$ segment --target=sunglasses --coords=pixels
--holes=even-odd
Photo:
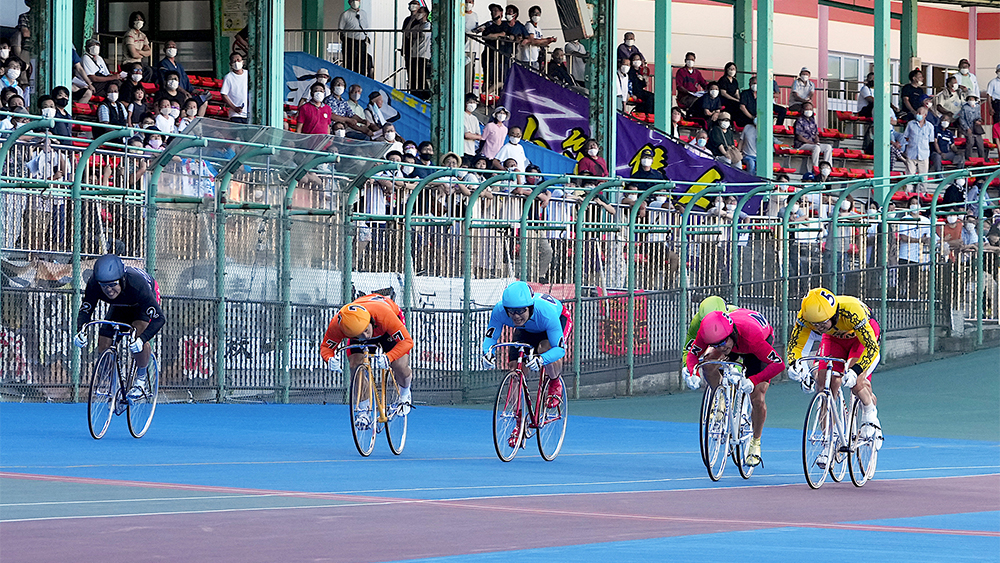
[[[505,307],[506,312],[509,316],[518,315],[522,315],[528,312],[528,307],[513,308]]]
[[[100,287],[104,288],[108,288],[108,289],[116,287],[120,284],[117,280],[112,282],[106,282],[108,283],[101,282],[99,283]]]
[[[727,335],[727,337],[720,341],[720,342],[713,344],[709,344],[710,347],[716,348],[721,347],[727,344],[729,338]]]

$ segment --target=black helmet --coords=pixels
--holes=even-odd
[[[123,262],[117,255],[111,254],[106,254],[98,258],[95,263],[93,269],[93,275],[95,280],[99,283],[109,283],[121,280],[124,276],[125,272],[125,267]]]

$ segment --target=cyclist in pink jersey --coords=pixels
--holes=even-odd
[[[747,309],[738,309],[729,313],[718,311],[710,312],[703,318],[687,359],[688,373],[694,373],[694,368],[699,361],[743,361],[745,377],[741,382],[741,390],[750,393],[753,407],[753,417],[754,434],[745,462],[749,465],[760,464],[760,440],[766,416],[765,396],[770,380],[785,369],[784,361],[773,347],[773,328],[761,313]],[[717,366],[708,366],[703,371],[704,377],[714,389],[721,383],[721,375]]]

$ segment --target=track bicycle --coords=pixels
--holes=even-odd
[[[860,420],[862,403],[847,389],[849,399],[845,402],[845,390],[843,384],[834,396],[830,386],[833,377],[843,377],[846,359],[822,356],[804,356],[798,362],[811,362],[808,380],[801,383],[807,389],[813,387],[820,374],[821,362],[826,362],[824,386],[813,396],[807,411],[803,429],[802,450],[803,468],[807,483],[812,489],[819,489],[828,475],[836,482],[840,482],[848,470],[855,486],[861,487],[874,475],[877,463],[876,433],[864,438],[860,431],[861,425]],[[833,365],[840,365],[842,369],[835,369]]]
[[[517,349],[518,356],[513,368],[502,381],[497,393],[493,414],[493,434],[495,450],[499,458],[505,462],[511,461],[528,438],[535,435],[540,456],[547,461],[555,460],[563,444],[568,418],[568,397],[564,381],[559,378],[562,390],[561,396],[550,402],[547,393],[548,378],[544,369],[540,370],[536,397],[533,405],[525,377],[524,364],[536,357],[530,344],[513,342],[496,344],[489,350],[496,358],[498,349],[513,347]]]
[[[722,361],[703,361],[694,368],[696,373],[704,367],[711,365],[719,366],[721,378],[720,385],[714,388],[708,386],[703,398],[702,415],[699,432],[701,440],[703,461],[710,477],[714,481],[718,481],[724,473],[726,458],[730,457],[744,479],[749,479],[756,466],[746,464],[746,456],[753,438],[752,405],[749,393],[744,393],[740,388],[740,382],[744,376],[744,367],[741,363]]]
[[[128,324],[96,319],[81,327],[81,333],[94,325],[107,325],[113,327],[112,344],[99,357],[93,368],[88,398],[88,415],[89,431],[94,439],[101,439],[107,431],[113,415],[119,415],[127,411],[128,430],[133,437],[141,438],[149,428],[157,405],[159,385],[159,372],[157,359],[151,351],[145,383],[138,387],[138,395],[130,393],[136,378],[137,366],[133,356],[127,346],[135,337],[135,328]]]
[[[405,445],[407,429],[407,410],[413,406],[400,403],[400,388],[394,377],[391,367],[376,369],[372,362],[373,358],[386,358],[381,364],[388,366],[388,361],[384,352],[377,344],[349,344],[338,347],[335,353],[345,350],[360,350],[363,355],[362,362],[352,375],[349,392],[350,420],[354,442],[361,456],[366,457],[372,453],[377,436],[384,428],[389,446],[393,454],[400,455]],[[371,352],[372,347],[377,351]]]

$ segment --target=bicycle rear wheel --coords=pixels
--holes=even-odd
[[[360,454],[365,458],[372,453],[375,444],[377,423],[377,414],[373,397],[374,381],[371,367],[366,363],[360,366],[352,377],[350,391],[350,421],[355,444]]]
[[[807,483],[812,489],[818,489],[823,483],[829,473],[828,468],[832,452],[831,398],[827,392],[820,392],[815,395],[810,403],[804,424],[802,445],[803,467]],[[820,460],[824,455],[826,459],[825,463]]]
[[[702,400],[699,422],[699,440],[702,459],[707,469],[708,467],[708,457],[707,448],[705,440],[705,427],[707,418],[709,403],[712,391],[711,387],[706,385]]]
[[[146,381],[143,385],[139,386],[142,392],[141,396],[130,398],[128,402],[128,425],[131,435],[136,438],[141,438],[149,428],[156,408],[158,397],[159,371],[155,355],[151,354],[149,363],[147,367],[147,376]],[[130,368],[133,374],[133,382],[136,367],[133,360]]]
[[[735,459],[734,459],[741,476],[745,479],[749,479],[756,466],[746,464],[745,461],[753,436],[754,431],[752,419],[752,403],[749,394],[738,393],[738,398],[736,402],[737,422],[737,427],[732,430],[735,436]]]
[[[856,400],[850,417],[849,434],[850,445],[847,464],[850,471],[851,479],[855,486],[860,487],[873,477],[876,469],[878,452],[875,446],[875,437],[863,438],[860,433],[861,428],[860,419],[862,404],[860,400]]]
[[[832,439],[831,450],[832,455],[829,469],[831,479],[835,482],[841,482],[847,473],[848,469],[847,465],[848,452],[848,448],[842,446],[849,444],[849,439],[850,433],[845,429],[848,434],[848,438],[839,437],[838,425],[834,422],[833,426],[834,434]],[[847,409],[844,398],[845,387],[841,387],[841,390],[833,400],[834,407],[838,409],[842,417],[843,424],[847,425],[851,414]]]
[[[728,410],[729,406],[728,388],[721,385],[713,390],[709,402],[709,406],[705,421],[706,466],[710,478],[714,481],[719,481],[724,471],[729,452],[730,423]]]
[[[539,422],[537,430],[537,444],[541,457],[547,461],[552,461],[558,455],[564,440],[568,419],[568,397],[565,384],[561,377],[559,379],[562,391],[559,403],[556,407],[548,407],[547,395],[538,406],[539,412]]]
[[[506,375],[498,390],[493,411],[494,422],[493,427],[494,446],[498,456],[503,462],[508,462],[514,458],[524,438],[525,422],[525,410],[526,392],[521,384],[520,376],[515,370]]]
[[[117,373],[117,359],[114,350],[110,348],[103,352],[94,366],[89,392],[88,403],[88,419],[89,431],[94,439],[102,438],[109,426],[116,404],[118,382]]]
[[[385,385],[385,407],[387,420],[385,424],[387,441],[393,454],[400,455],[405,445],[407,429],[407,415],[403,411],[399,401],[400,390],[391,370],[387,370],[382,375]]]

